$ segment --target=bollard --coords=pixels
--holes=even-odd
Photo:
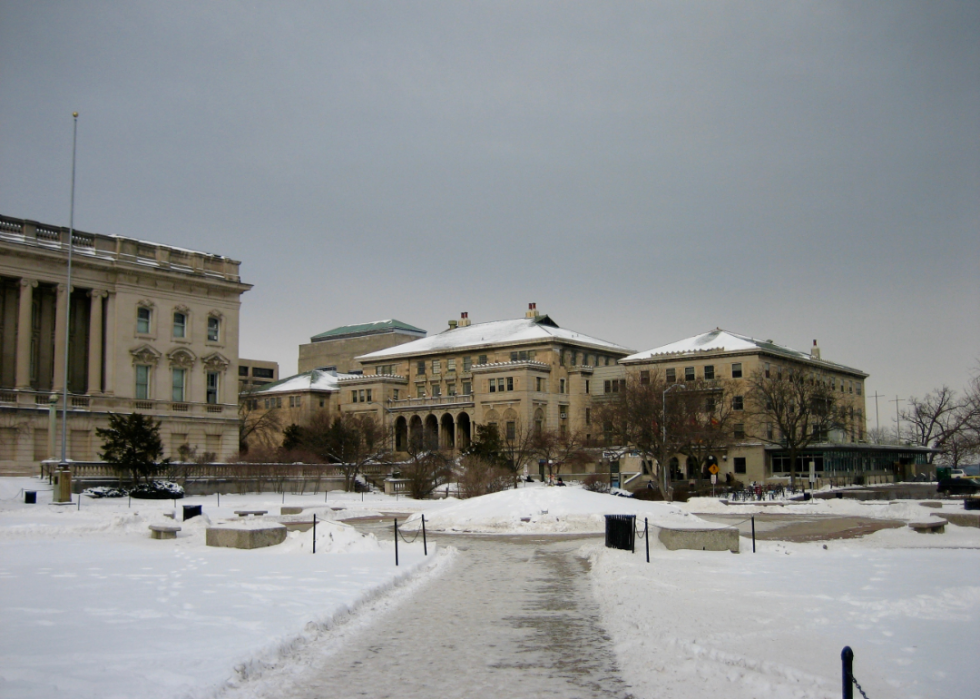
[[[220,491],[217,491],[216,496],[217,494],[217,507],[220,507]]]
[[[427,556],[427,541],[426,537],[425,518],[423,513],[421,517],[422,525],[423,542],[424,548],[424,555]]]
[[[644,535],[646,550],[646,562],[650,563],[649,538],[648,520],[645,516],[644,523]]]
[[[80,511],[81,498],[81,494],[79,494],[79,496],[77,506],[77,510]]]
[[[852,650],[849,646],[845,646],[841,652],[842,668],[842,695],[843,699],[853,699],[853,659],[854,655]]]
[[[316,552],[316,525],[317,521],[314,513],[313,518],[313,546],[312,551],[314,555]]]
[[[399,564],[398,553],[398,524],[397,517],[394,521],[394,532],[395,554],[395,560],[396,568]]]
[[[284,505],[285,497],[285,490],[283,487],[282,496],[282,502]]]
[[[756,551],[755,525],[754,516],[751,517],[752,541],[752,548],[754,554]]]

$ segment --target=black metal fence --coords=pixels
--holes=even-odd
[[[635,515],[605,515],[606,526],[605,531],[605,547],[633,551],[635,550]]]

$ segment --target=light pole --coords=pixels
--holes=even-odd
[[[677,383],[667,387],[662,393],[662,414],[661,418],[662,436],[662,450],[665,463],[668,458],[666,437],[667,433],[666,428],[666,397],[669,392],[676,388],[682,390],[686,390],[686,385]],[[661,471],[663,483],[663,488],[665,495],[668,491],[669,483],[669,475],[668,471],[669,467],[667,463],[661,464]]]
[[[57,502],[71,502],[70,470],[67,460],[67,419],[70,334],[70,324],[72,285],[72,260],[74,227],[73,223],[74,215],[77,129],[78,112],[73,112],[73,137],[70,204],[70,217],[69,228],[66,296],[65,329],[62,404],[62,422],[61,451],[59,465],[57,497]]]

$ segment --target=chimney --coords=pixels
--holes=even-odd
[[[816,359],[821,359],[821,352],[816,339],[814,339],[810,354],[811,358]]]
[[[467,327],[471,325],[471,322],[468,316],[468,312],[462,312],[461,317],[458,323],[458,327]]]
[[[538,318],[539,314],[536,308],[536,303],[532,302],[528,304],[528,309],[526,312],[525,317],[529,319]]]
[[[452,319],[448,321],[449,329],[452,330],[457,328],[458,321],[454,319]]]

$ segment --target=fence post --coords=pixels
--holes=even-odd
[[[644,526],[645,534],[644,536],[646,548],[646,562],[648,563],[650,562],[649,539],[648,518],[645,517],[644,522]]]
[[[398,522],[396,517],[394,520],[394,532],[395,554],[395,560],[396,568],[399,564],[398,551]]]
[[[426,535],[425,518],[423,513],[421,517],[422,524],[422,528],[424,551],[424,555],[427,556],[427,540]]]
[[[754,554],[756,551],[756,545],[755,526],[754,516],[751,517],[752,543],[752,548]]]
[[[853,660],[854,654],[852,650],[849,646],[845,646],[841,652],[842,666],[842,695],[843,699],[853,699]]]
[[[313,518],[313,546],[312,551],[314,555],[316,552],[316,525],[317,521],[314,513]]]

